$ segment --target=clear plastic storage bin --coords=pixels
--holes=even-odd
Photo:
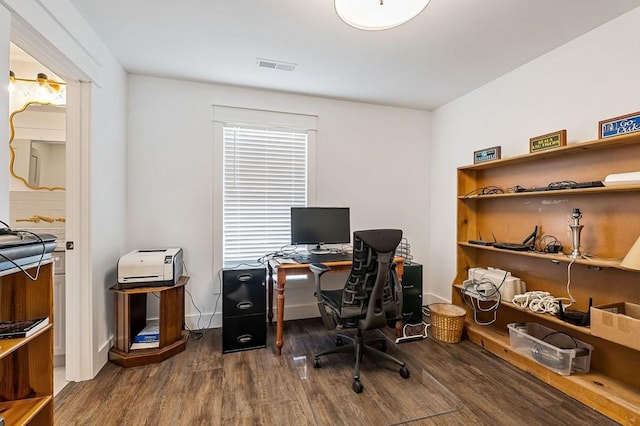
[[[535,361],[549,369],[561,375],[569,375],[573,373],[588,373],[590,368],[591,353],[594,347],[569,335],[535,323],[528,322],[526,323],[512,323],[508,325],[510,340],[510,346],[517,352]]]

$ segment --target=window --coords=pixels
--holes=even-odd
[[[223,124],[223,131],[223,262],[231,262],[239,260],[255,260],[268,253],[273,252],[290,243],[290,207],[295,206],[306,206],[308,189],[308,135],[306,131],[290,130],[276,127]]]

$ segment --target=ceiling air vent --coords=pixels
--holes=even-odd
[[[271,60],[267,59],[257,58],[257,63],[259,67],[288,71],[293,71],[298,64],[279,61]]]

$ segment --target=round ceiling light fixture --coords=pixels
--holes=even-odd
[[[412,19],[422,12],[430,2],[430,0],[335,0],[334,4],[336,12],[341,19],[350,26],[364,30],[383,30],[392,28],[405,23]]]

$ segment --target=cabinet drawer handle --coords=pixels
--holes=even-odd
[[[253,275],[249,273],[244,273],[246,274],[239,275],[238,278],[239,281],[242,282],[248,281],[252,279],[253,277]]]
[[[243,344],[251,342],[253,339],[252,335],[248,334],[243,334],[245,335],[242,335],[237,338],[237,342]]]
[[[245,302],[241,302],[237,304],[237,308],[241,310],[245,310],[250,309],[253,307],[253,303],[249,301]]]

